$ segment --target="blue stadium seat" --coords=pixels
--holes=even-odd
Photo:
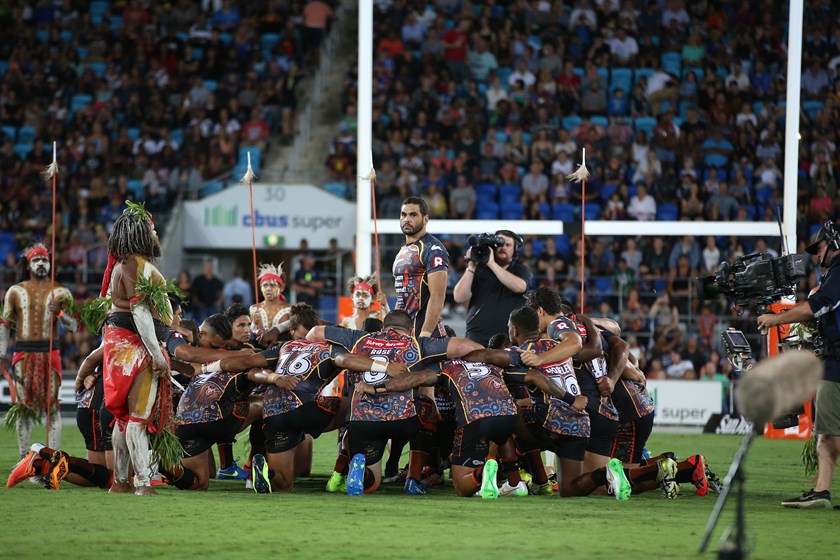
[[[83,62],[87,59],[88,53],[88,49],[83,46],[79,46],[75,48],[78,55],[80,61]]]
[[[598,220],[600,216],[601,209],[601,205],[597,203],[591,202],[587,202],[584,209],[584,218],[587,220]]]
[[[59,33],[61,40],[67,43],[71,43],[73,39],[73,32],[70,30],[64,30]]]
[[[607,117],[602,115],[594,115],[590,117],[590,121],[594,124],[604,127],[605,129],[609,127],[609,121]]]
[[[576,115],[567,115],[562,118],[562,125],[564,129],[571,132],[575,128],[580,125],[582,121],[580,117]]]
[[[557,251],[566,258],[568,258],[570,250],[570,242],[569,238],[567,234],[563,234],[554,236],[555,243]]]
[[[520,184],[510,183],[512,184],[504,184],[499,187],[499,198],[501,203],[504,204],[506,200],[519,201],[521,197],[522,191]]]
[[[339,182],[330,182],[332,183],[327,183],[324,187],[326,191],[342,199],[346,198],[347,194],[347,187],[345,183]]]
[[[204,79],[204,85],[208,90],[212,91],[216,91],[218,85],[217,81],[208,79]]]
[[[228,45],[233,41],[233,37],[231,33],[227,32],[223,32],[218,35],[220,36],[219,37],[220,41]]]
[[[573,205],[569,203],[558,203],[553,205],[552,210],[552,215],[554,220],[566,222],[572,222],[576,221],[575,214],[575,209]]]
[[[204,48],[194,47],[192,50],[193,55],[195,59],[201,61],[204,57]]]
[[[279,34],[275,33],[266,33],[262,35],[260,40],[262,49],[270,51],[280,38]]]
[[[820,100],[808,100],[803,102],[802,106],[804,111],[811,120],[816,119],[817,113],[823,109],[824,103]]]
[[[657,293],[663,293],[667,288],[667,280],[665,279],[660,278],[654,280],[654,289],[655,289]]]
[[[248,155],[250,152],[252,167],[254,171],[261,169],[261,156],[262,154],[260,149],[254,146],[250,146],[248,147],[244,147],[239,150],[238,163],[243,164],[247,169]]]
[[[632,69],[623,67],[616,67],[612,69],[610,76],[609,89],[610,93],[617,88],[621,88],[624,92],[626,96],[630,94],[632,87],[632,82],[633,78]]]
[[[483,220],[494,220],[499,218],[499,206],[496,202],[488,201],[477,205],[476,210],[476,219]]]
[[[546,202],[539,202],[539,211],[543,219],[548,220],[551,215],[551,209],[550,205]]]
[[[661,56],[661,60],[663,69],[666,73],[671,74],[677,77],[681,76],[682,56],[680,52],[664,52]]]
[[[574,67],[573,70],[573,74],[574,74],[579,78],[580,78],[582,81],[585,76],[585,71],[583,67]]]
[[[537,237],[532,239],[533,254],[538,256],[544,251],[545,247],[545,241],[541,238]]]
[[[36,132],[35,128],[31,126],[26,125],[19,127],[17,135],[17,142],[20,144],[32,144],[35,138]]]
[[[71,113],[73,113],[77,110],[82,108],[89,104],[93,102],[93,96],[86,94],[77,94],[72,96],[71,100],[70,109]]]
[[[672,203],[659,203],[657,206],[656,215],[656,219],[662,221],[674,221],[678,220],[679,214],[679,210],[677,205]]]
[[[40,43],[44,43],[48,42],[49,38],[49,30],[45,29],[40,29],[36,30],[36,36],[38,40]]]
[[[741,206],[746,210],[747,218],[750,221],[756,221],[757,217],[757,210],[755,205],[749,204],[745,204]]]
[[[698,84],[704,75],[704,69],[701,67],[695,67],[687,66],[682,69],[681,75],[682,79],[686,77],[689,72],[694,72],[698,82]]]
[[[2,134],[4,141],[6,140],[10,141],[14,144],[17,134],[17,129],[11,126],[5,125],[2,128]]]
[[[132,179],[127,182],[127,188],[132,194],[134,201],[140,201],[145,199],[144,188],[142,180],[138,179]]]
[[[525,145],[529,147],[530,147],[532,141],[532,137],[531,133],[527,132],[523,132],[522,135],[522,140]]]
[[[513,69],[509,67],[499,67],[496,72],[497,75],[500,79],[501,83],[507,86],[509,78],[513,72]]]
[[[225,189],[225,184],[222,182],[207,182],[202,188],[200,192],[200,197],[204,198],[221,191]]]
[[[109,17],[110,31],[117,31],[123,27],[123,20],[122,16],[118,15],[113,15]]]
[[[19,143],[13,146],[13,150],[16,156],[22,160],[26,160],[33,149],[33,145],[31,143],[27,144]]]
[[[653,131],[656,126],[656,119],[652,117],[638,117],[634,123],[635,132],[644,131],[648,139],[650,140]]]
[[[109,2],[100,0],[98,1],[94,1],[90,3],[89,10],[90,14],[98,14],[102,15],[108,10],[109,6]]]
[[[184,130],[181,128],[171,130],[170,135],[171,139],[175,142],[180,146],[182,146],[184,141]]]
[[[137,127],[129,127],[127,130],[127,135],[132,141],[136,141],[140,136],[141,132],[139,128]]]
[[[601,297],[598,301],[603,301],[608,296],[612,294],[613,288],[612,279],[609,277],[597,276],[599,277],[594,277],[593,285],[595,293]]]
[[[606,201],[619,189],[617,184],[608,183],[601,185],[600,190],[600,197],[602,201]]]
[[[479,183],[474,186],[476,193],[480,203],[482,204],[486,201],[491,201],[495,202],[497,197],[497,188],[496,184],[492,183],[488,183]]]
[[[106,65],[105,63],[97,62],[93,62],[91,63],[87,63],[86,66],[88,68],[99,78],[103,77],[105,73]]]
[[[775,193],[775,189],[772,187],[763,187],[755,189],[755,198],[758,203],[764,206],[768,205],[772,198]]]
[[[809,240],[814,238],[819,231],[819,230],[822,226],[822,224],[817,223],[815,224],[811,224],[809,228]]]
[[[6,60],[0,60],[0,76],[4,76],[7,71],[10,65],[8,61]]]
[[[319,304],[320,309],[318,311],[321,318],[332,323],[337,323],[338,305],[337,297],[333,295],[329,295],[322,293]]]
[[[521,220],[524,216],[524,207],[519,201],[504,203],[501,206],[501,219],[506,220]]]

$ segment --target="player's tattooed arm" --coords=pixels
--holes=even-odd
[[[389,392],[398,392],[416,388],[422,386],[432,386],[436,384],[438,379],[438,374],[434,371],[430,369],[426,369],[415,372],[412,372],[407,375],[394,379],[389,379],[386,383],[374,386],[364,382],[356,384],[356,389],[368,394],[377,394]]]
[[[384,362],[372,359],[366,356],[350,353],[343,353],[336,356],[335,361],[336,365],[340,368],[356,371],[370,371],[387,373],[388,376],[396,378],[407,374],[409,370],[406,364],[392,361]]]
[[[582,340],[578,332],[566,331],[559,335],[559,343],[547,351],[539,354],[531,350],[522,351],[520,357],[523,363],[530,367],[538,367],[547,364],[559,362],[574,356],[582,348]]]
[[[255,369],[248,372],[248,379],[254,383],[274,385],[283,390],[291,390],[295,388],[299,382],[299,378],[288,375],[283,375],[262,369]]]

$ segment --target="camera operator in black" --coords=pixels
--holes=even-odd
[[[815,430],[817,435],[818,474],[814,488],[801,496],[782,502],[785,507],[807,508],[818,507],[831,507],[830,487],[840,450],[840,228],[831,222],[826,222],[817,234],[813,243],[805,249],[809,254],[819,256],[819,267],[827,269],[820,286],[808,298],[782,314],[765,314],[758,317],[758,326],[763,330],[782,324],[798,322],[815,321],[818,333],[815,337],[815,351],[823,361],[825,368],[824,378],[817,393]]]
[[[524,293],[529,289],[532,279],[531,270],[526,266],[518,262],[518,256],[523,244],[522,238],[510,230],[498,230],[495,235],[504,243],[492,248],[479,246],[490,254],[487,262],[479,265],[474,256],[475,248],[471,247],[465,252],[469,264],[452,292],[456,304],[468,304],[466,337],[485,346],[494,334],[505,331],[510,312],[524,304]],[[489,234],[484,234],[478,238],[487,238]]]

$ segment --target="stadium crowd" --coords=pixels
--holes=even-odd
[[[113,222],[125,207],[124,200],[143,201],[154,214],[166,213],[177,196],[192,198],[223,188],[223,183],[212,181],[226,173],[244,174],[242,150],[247,148],[257,169],[272,142],[288,143],[295,131],[296,87],[308,65],[314,64],[313,50],[333,13],[328,4],[214,0],[165,2],[140,0],[94,1],[63,0],[43,2],[15,0],[0,5],[0,21],[4,30],[0,42],[0,250],[4,262],[0,270],[3,291],[13,283],[15,254],[31,241],[49,238],[51,187],[40,175],[52,160],[52,142],[58,145],[57,239],[56,278],[72,288],[79,302],[92,294],[90,287],[99,284],[107,260],[106,241]],[[80,334],[65,333],[65,365],[74,370],[95,341]]]

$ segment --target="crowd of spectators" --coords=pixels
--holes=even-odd
[[[289,143],[295,131],[296,88],[307,66],[315,63],[316,47],[334,12],[322,1],[144,0],[12,0],[0,3],[0,159],[0,251],[2,258],[0,296],[15,278],[11,267],[18,252],[30,241],[50,238],[52,185],[40,175],[52,159],[52,144],[58,143],[56,278],[72,288],[78,300],[91,296],[105,266],[107,233],[127,200],[143,201],[154,214],[166,213],[177,195],[197,196],[209,187],[222,188],[224,183],[206,182],[226,173],[243,171],[241,149],[252,152],[255,167],[272,142]],[[86,332],[66,341],[65,366],[73,368],[91,344]],[[159,232],[165,220],[158,220]]]
[[[375,2],[373,125],[373,154],[377,169],[376,193],[379,218],[397,218],[401,199],[414,194],[427,198],[432,218],[581,221],[582,190],[565,177],[577,168],[584,147],[591,176],[586,189],[586,219],[629,220],[773,221],[782,201],[786,63],[786,2],[761,0],[711,2],[608,0],[486,2],[384,0]],[[646,351],[663,346],[652,310],[657,294],[668,293],[680,307],[676,323],[694,331],[705,309],[689,296],[693,276],[712,273],[719,262],[767,247],[765,240],[713,237],[702,239],[658,239],[586,238],[587,308],[616,315],[642,333]],[[822,221],[838,217],[836,131],[840,123],[840,26],[840,5],[822,0],[806,0],[798,179],[797,223],[800,240],[809,237]],[[529,237],[524,254],[535,274],[535,284],[559,287],[571,300],[579,300],[579,236]],[[326,166],[336,181],[355,178],[355,67],[347,74],[344,114]],[[454,262],[453,284],[462,269],[463,238],[446,239]],[[716,342],[707,333],[697,340],[705,352]],[[669,350],[654,353],[666,370],[670,363]],[[726,310],[711,305],[704,320]]]

